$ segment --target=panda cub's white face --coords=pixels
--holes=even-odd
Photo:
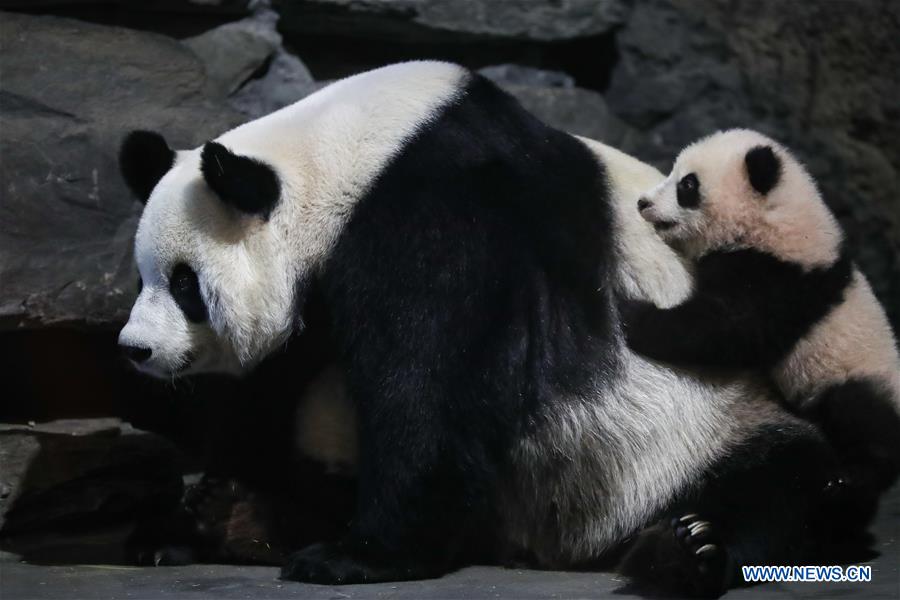
[[[696,257],[711,249],[739,245],[750,236],[765,229],[766,215],[775,205],[769,195],[782,181],[783,162],[778,155],[780,149],[768,138],[750,130],[732,130],[712,135],[689,146],[680,153],[669,176],[639,200],[638,209],[644,219],[650,222],[663,240],[686,255]]]
[[[644,219],[651,223],[664,242],[689,258],[696,258],[714,249],[756,248],[810,267],[829,263],[835,259],[842,236],[838,225],[820,196],[813,180],[797,159],[786,149],[770,138],[752,130],[736,129],[717,133],[688,146],[678,156],[671,173],[666,179],[639,199],[637,208]]]

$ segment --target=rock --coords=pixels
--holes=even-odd
[[[241,14],[247,12],[249,0],[155,0],[151,2],[142,3],[138,10],[149,12],[160,12],[187,13],[198,12],[220,14]],[[133,0],[0,0],[0,9],[24,9],[33,10],[37,9],[52,10],[67,7],[76,7],[94,5],[105,5],[112,7],[135,8]]]
[[[575,79],[562,71],[551,71],[513,64],[501,64],[484,67],[478,70],[479,73],[499,84],[570,88],[575,87]]]
[[[617,37],[618,58],[605,96],[611,111],[637,130],[623,139],[622,149],[667,170],[678,151],[689,142],[720,129],[742,126],[761,130],[793,148],[809,168],[848,233],[852,250],[886,307],[896,328],[900,323],[900,197],[896,192],[900,183],[900,79],[900,36],[896,36],[900,5],[890,1],[814,3],[726,3],[715,0],[655,0],[637,3]]]
[[[516,97],[525,108],[552,126],[567,132],[592,138],[614,146],[620,146],[628,130],[623,122],[610,112],[602,96],[595,92],[578,88],[541,87],[514,85],[501,85],[504,89]]]
[[[141,208],[126,189],[117,169],[117,152],[122,136],[131,129],[146,128],[161,130],[175,147],[193,147],[238,123],[242,119],[222,101],[209,100],[202,64],[178,42],[164,36],[52,17],[36,17],[8,13],[0,18],[0,53],[3,57],[3,82],[0,95],[0,251],[0,329],[55,324],[87,324],[109,326],[124,322],[134,297],[136,276],[132,258],[132,237]]]
[[[309,71],[300,59],[280,49],[272,59],[266,72],[260,77],[249,81],[229,98],[230,105],[248,118],[257,118],[293,103],[327,84],[327,82],[318,83],[314,81]]]
[[[0,425],[0,486],[9,491],[0,497],[0,533],[5,551],[10,548],[9,537],[93,524],[104,525],[116,520],[127,521],[173,507],[179,499],[182,491],[181,456],[172,444],[153,434],[140,431],[114,419],[86,419],[53,422],[36,426]]]
[[[207,78],[212,94],[226,96],[235,91],[253,75],[281,46],[281,38],[275,28],[279,16],[271,10],[260,10],[249,18],[223,25],[191,38],[184,40],[185,44],[198,56],[205,66]]]
[[[626,16],[629,2],[625,0],[557,0],[553,2],[539,2],[532,0],[403,0],[275,0],[274,5],[282,15],[284,31],[293,33],[332,34],[384,38],[408,41],[462,40],[473,36],[542,41],[568,40],[602,34],[620,24]]]

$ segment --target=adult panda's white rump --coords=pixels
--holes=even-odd
[[[691,277],[682,259],[655,234],[651,225],[641,218],[637,208],[637,200],[643,192],[656,186],[664,179],[664,175],[655,168],[603,143],[586,138],[579,137],[599,158],[604,165],[609,178],[610,196],[616,228],[617,277],[616,284],[619,291],[629,297],[648,300],[661,307],[667,307],[680,302],[689,294],[692,286]]]

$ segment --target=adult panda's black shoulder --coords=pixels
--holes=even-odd
[[[208,371],[247,372],[264,363],[305,329],[305,300],[314,286],[328,308],[329,326],[356,415],[358,436],[358,508],[345,538],[298,549],[285,566],[282,577],[327,584],[432,577],[466,561],[521,550],[542,566],[569,567],[596,559],[652,524],[626,568],[629,573],[690,589],[721,590],[747,555],[764,563],[807,559],[789,549],[806,545],[811,503],[832,474],[828,451],[814,429],[778,410],[768,394],[739,381],[704,381],[637,357],[626,348],[612,298],[615,288],[667,293],[636,247],[653,246],[652,231],[640,231],[636,212],[625,210],[634,177],[650,177],[634,160],[550,128],[489,82],[453,64],[420,61],[387,67],[342,80],[285,109],[226,133],[204,147],[180,152],[150,194],[136,237],[136,258],[144,285],[119,339],[140,369],[162,377]],[[787,507],[761,542],[758,525],[769,501]],[[691,516],[692,536],[682,536],[668,521]],[[637,568],[649,548],[665,560]],[[659,259],[676,271],[681,265],[671,254]]]

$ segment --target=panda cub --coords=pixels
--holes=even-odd
[[[896,479],[900,463],[900,359],[889,322],[863,274],[851,263],[840,227],[804,167],[783,146],[752,130],[730,130],[702,139],[680,152],[670,176],[637,201],[640,215],[654,226],[660,237],[695,266],[695,288],[691,297],[678,306],[663,310],[647,302],[629,301],[620,306],[630,347],[656,360],[699,366],[767,369],[790,407],[819,423],[844,459],[848,477],[841,481],[872,500]]]

